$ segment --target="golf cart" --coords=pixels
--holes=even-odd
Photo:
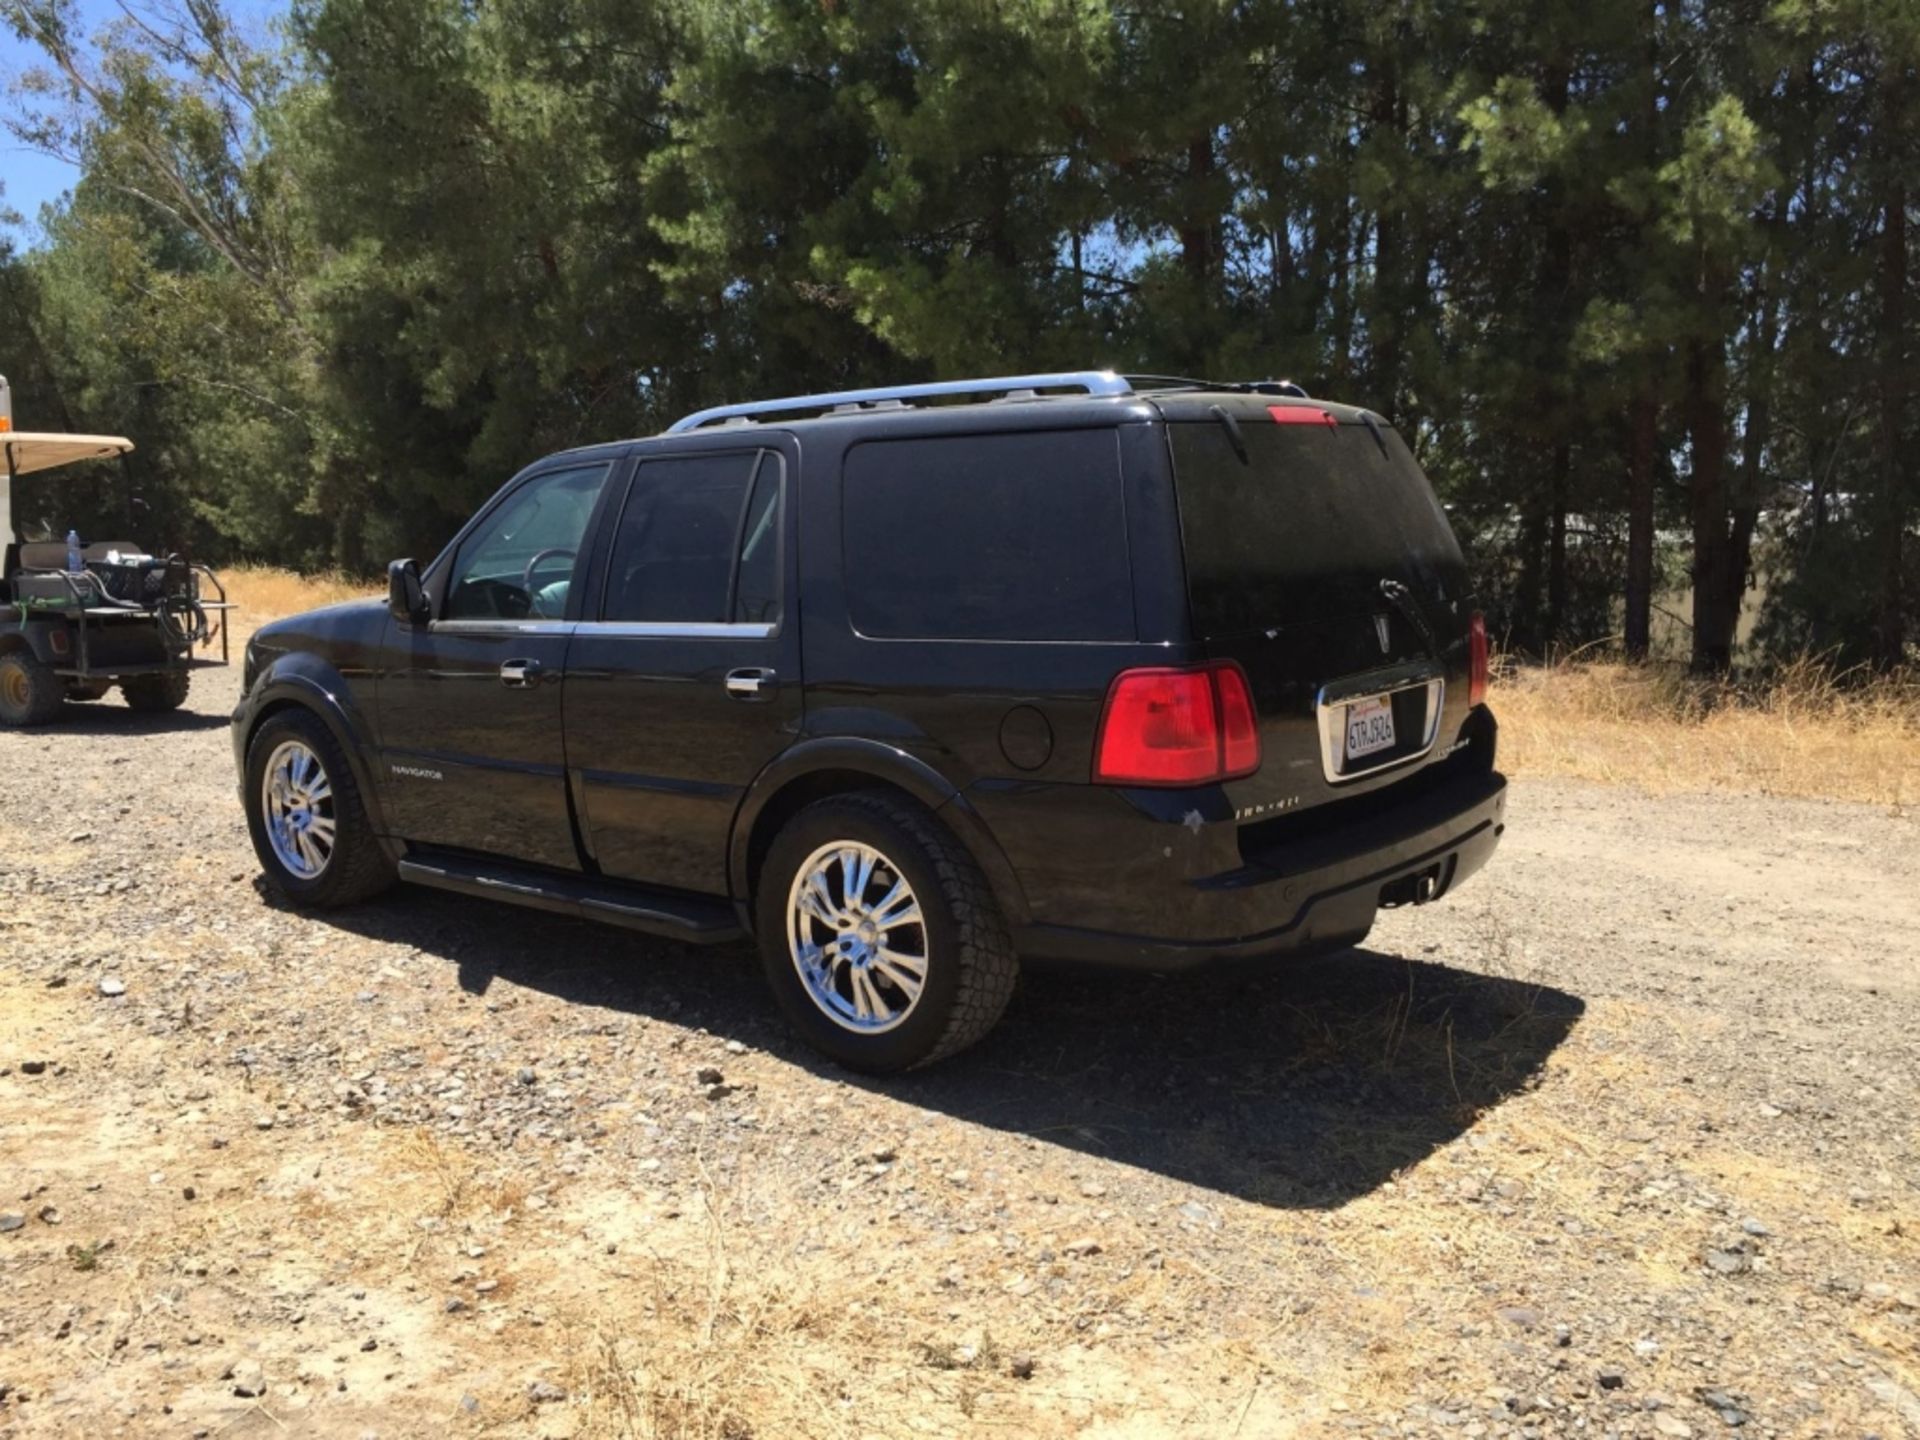
[[[8,383],[0,376],[0,584],[0,727],[42,724],[59,716],[64,701],[97,701],[116,683],[132,710],[151,712],[174,710],[186,700],[192,667],[228,662],[224,588],[211,570],[174,555],[155,557],[126,539],[79,545],[78,538],[26,540],[16,536],[12,515],[13,483],[18,477],[92,459],[116,457],[134,448],[126,438],[13,430]],[[208,648],[217,634],[220,658],[195,658],[194,650]]]

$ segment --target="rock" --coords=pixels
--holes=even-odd
[[[1745,1234],[1759,1238],[1765,1238],[1770,1236],[1772,1232],[1763,1222],[1753,1217],[1746,1217],[1741,1222],[1741,1228]]]
[[[1009,1376],[1021,1380],[1030,1379],[1034,1373],[1036,1363],[1034,1357],[1026,1352],[1018,1352],[1009,1357],[1007,1368]]]
[[[889,1145],[875,1149],[870,1154],[870,1159],[876,1164],[889,1164],[897,1160],[898,1156],[897,1148]]]
[[[1705,1252],[1704,1261],[1708,1268],[1718,1274],[1731,1275],[1742,1273],[1749,1268],[1750,1263],[1747,1256],[1737,1251],[1710,1248]]]
[[[21,1061],[19,1067],[23,1075],[36,1076],[43,1074],[48,1069],[48,1061],[35,1059]]]
[[[704,1086],[712,1086],[722,1084],[724,1080],[724,1073],[716,1066],[702,1066],[697,1069],[695,1077],[697,1084]]]
[[[1496,1312],[1498,1318],[1517,1326],[1530,1329],[1538,1326],[1543,1318],[1540,1310],[1527,1306],[1508,1306],[1499,1308]]]
[[[1603,1390],[1617,1390],[1625,1386],[1625,1374],[1618,1369],[1609,1368],[1599,1371],[1596,1378],[1598,1383]]]
[[[568,1392],[561,1387],[550,1382],[542,1380],[531,1382],[527,1388],[527,1394],[530,1401],[536,1404],[560,1402],[567,1399]]]
[[[1097,1182],[1090,1181],[1081,1183],[1079,1188],[1081,1195],[1088,1198],[1103,1198],[1107,1193],[1107,1187]]]
[[[719,1101],[734,1093],[737,1087],[724,1083],[712,1083],[705,1086],[703,1092],[706,1099],[710,1101]]]
[[[270,1115],[261,1115],[254,1120],[255,1129],[262,1131],[271,1130],[274,1126],[274,1117]]]
[[[1184,1221],[1218,1230],[1221,1226],[1220,1216],[1212,1208],[1198,1201],[1187,1201],[1177,1207],[1177,1212]]]
[[[1673,1437],[1677,1440],[1685,1440],[1693,1434],[1692,1429],[1686,1422],[1668,1412],[1662,1411],[1655,1413],[1652,1424],[1656,1433],[1662,1436]]]
[[[1082,1257],[1092,1256],[1101,1253],[1103,1248],[1098,1241],[1090,1237],[1083,1237],[1070,1242],[1062,1247],[1065,1254]]]
[[[263,1369],[258,1362],[247,1360],[236,1363],[229,1372],[233,1393],[243,1398],[258,1398],[266,1393],[266,1382]]]
[[[36,1214],[42,1223],[50,1225],[58,1225],[62,1219],[62,1215],[59,1209],[50,1203],[42,1206]]]
[[[743,1043],[737,1040],[729,1040],[726,1044],[725,1049],[728,1054],[737,1056],[746,1054],[748,1047]]]
[[[107,997],[117,997],[125,995],[127,987],[123,981],[116,977],[109,976],[100,980],[98,987],[100,995]]]
[[[93,832],[86,830],[80,830],[72,833],[68,836],[69,843],[84,843],[93,839]]]
[[[369,1353],[378,1349],[378,1342],[376,1338],[370,1337],[361,1343],[360,1350],[364,1353]]]
[[[518,1083],[524,1086],[531,1086],[537,1083],[537,1076],[535,1070],[531,1067],[521,1067],[518,1072],[517,1077]]]
[[[20,1230],[25,1224],[25,1216],[18,1212],[5,1212],[0,1214],[0,1233],[6,1233]]]

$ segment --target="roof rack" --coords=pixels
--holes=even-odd
[[[715,424],[747,422],[770,416],[812,411],[853,412],[869,406],[894,408],[909,401],[950,397],[994,395],[1029,398],[1043,390],[1078,390],[1095,397],[1131,394],[1134,388],[1126,378],[1109,371],[1079,371],[929,383],[808,395],[708,408],[688,415],[675,422],[666,433],[684,433]]]

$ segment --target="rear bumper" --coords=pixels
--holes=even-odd
[[[1178,970],[1215,960],[1319,952],[1356,944],[1366,936],[1380,908],[1439,899],[1487,863],[1505,829],[1506,780],[1496,771],[1482,771],[1459,777],[1385,813],[1325,835],[1307,835],[1250,855],[1234,870],[1197,880],[1169,881],[1161,913],[1188,917],[1186,935],[1138,934],[1044,922],[1020,927],[1015,940],[1023,954],[1146,970]]]

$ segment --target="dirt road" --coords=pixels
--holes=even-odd
[[[262,896],[232,790],[228,678],[198,681],[190,712],[156,724],[109,701],[47,731],[0,734],[0,1436],[846,1436],[1152,1436],[1920,1435],[1920,823],[1878,808],[1736,797],[1643,799],[1624,789],[1518,781],[1507,844],[1490,871],[1443,905],[1385,917],[1364,951],[1313,963],[1172,979],[1036,974],[991,1042],[933,1073],[873,1085],[822,1067],[787,1038],[743,948],[709,952],[413,890],[325,920],[284,913]]]

